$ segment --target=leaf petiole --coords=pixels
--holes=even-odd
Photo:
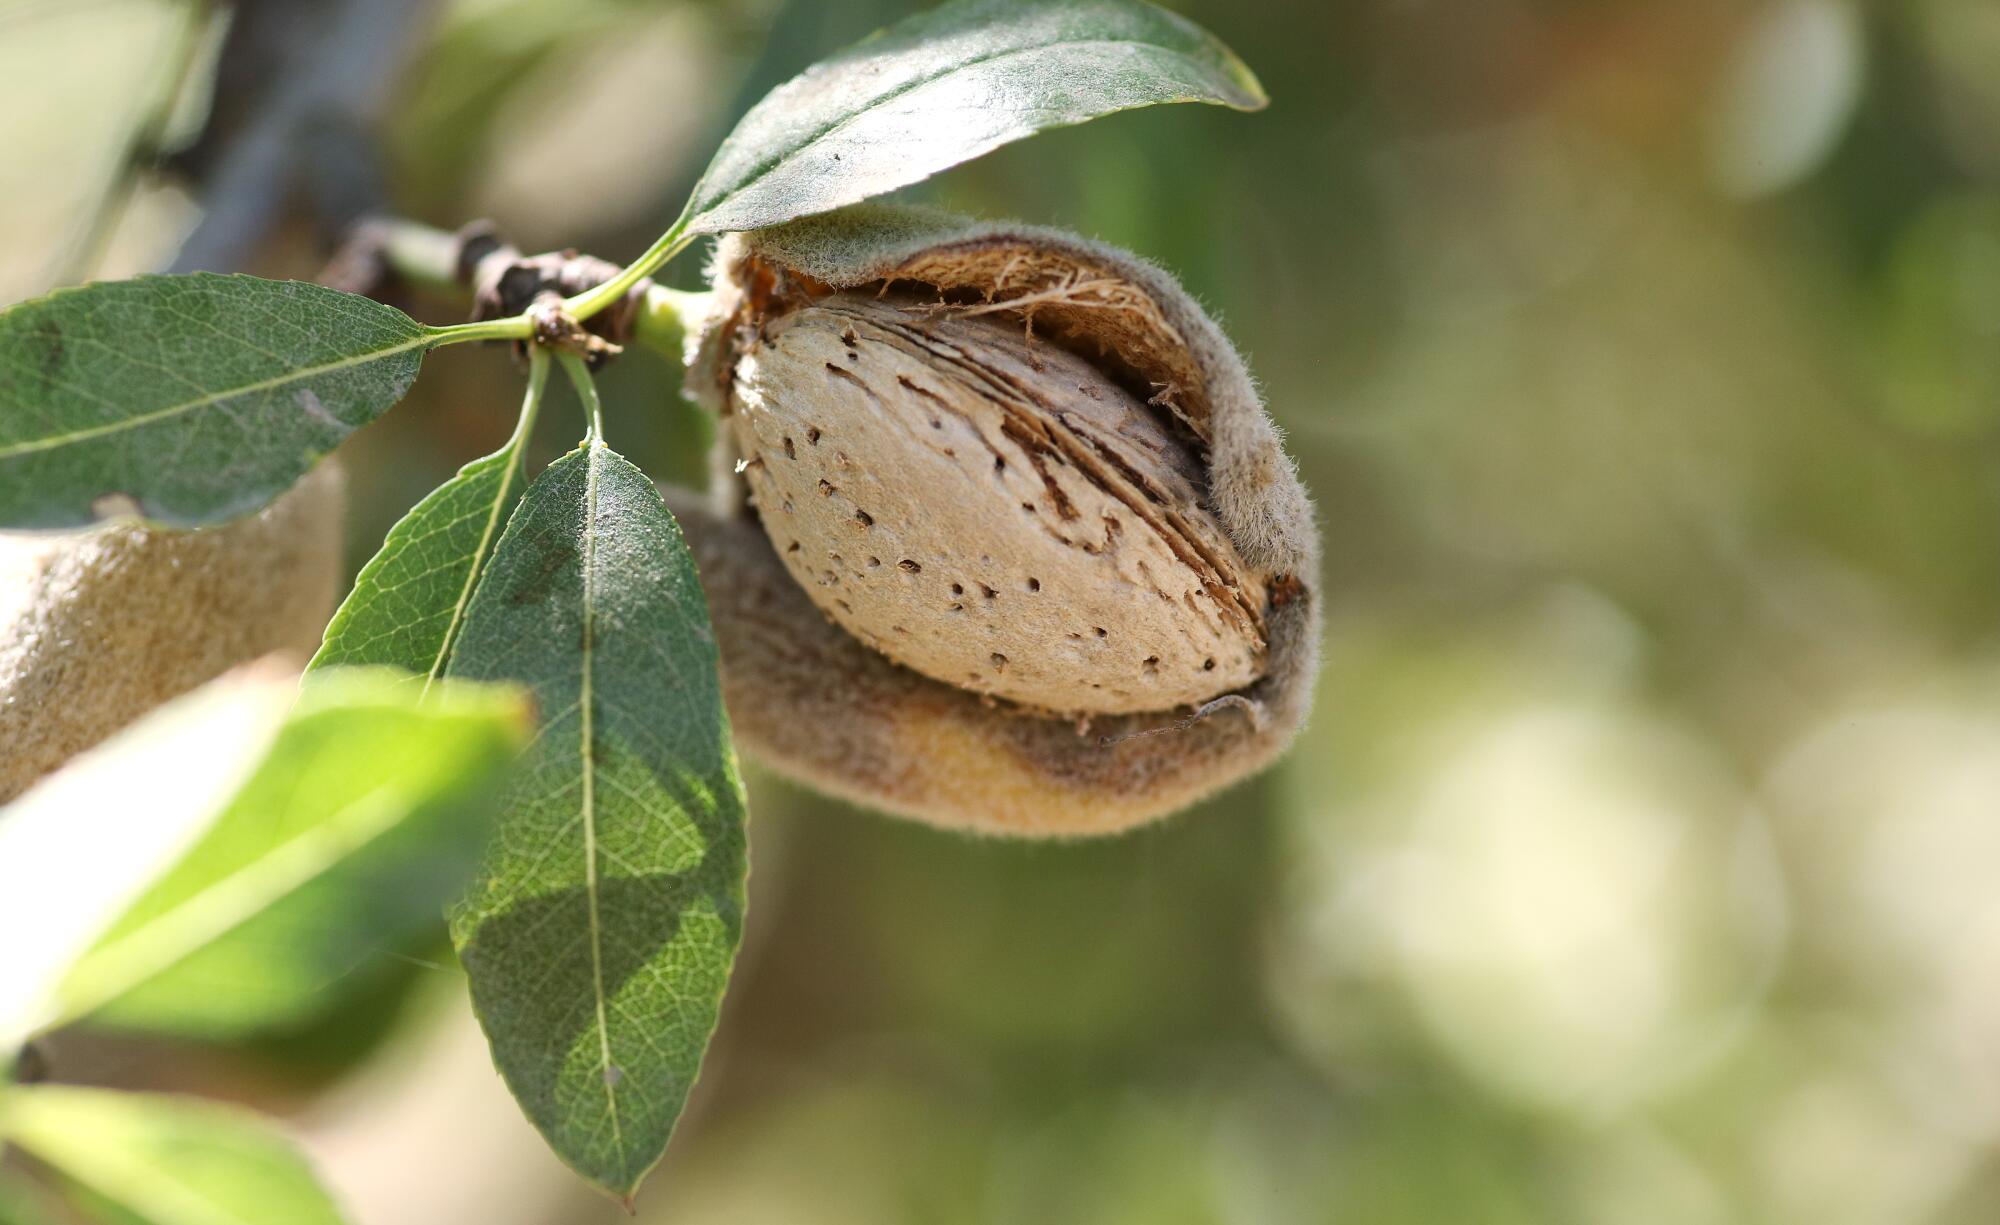
[[[530,346],[529,353],[530,363],[528,381],[516,428],[503,449],[512,455],[515,465],[524,464],[525,448],[539,414],[548,371],[547,350],[541,346]]]
[[[431,347],[488,340],[530,340],[533,335],[533,324],[526,314],[504,318],[449,325],[424,325],[424,331]]]
[[[698,235],[690,233],[686,212],[645,252],[610,280],[565,301],[565,310],[579,322],[583,322],[612,304],[693,242]]]
[[[601,401],[586,363],[574,353],[565,350],[558,352],[557,356],[583,404],[589,420],[589,428],[586,437],[586,443],[603,444],[603,437]]]

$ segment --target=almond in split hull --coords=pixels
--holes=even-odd
[[[1082,715],[1168,710],[1242,689],[1264,673],[1266,592],[1206,505],[1200,465],[1161,417],[1082,358],[1028,335],[1017,320],[955,316],[893,298],[839,293],[766,321],[734,364],[728,424],[766,531],[790,572],[827,616],[886,657],[939,681],[1048,712]]]

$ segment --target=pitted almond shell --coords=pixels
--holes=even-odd
[[[685,393],[723,417],[713,454],[716,478],[705,499],[669,492],[699,562],[714,616],[724,687],[738,744],[770,768],[857,803],[955,829],[1028,837],[1078,836],[1123,830],[1184,807],[1266,766],[1283,752],[1311,710],[1320,635],[1319,539],[1310,504],[1245,364],[1222,330],[1169,274],[1130,253],[1050,228],[975,219],[903,205],[871,203],[724,240],[713,257],[713,305],[690,333]],[[1203,504],[1242,563],[1234,590],[1261,608],[1263,651],[1257,678],[1200,706],[1067,719],[904,666],[825,614],[745,496],[757,492],[731,415],[736,382],[773,324],[843,291],[923,303],[932,319],[981,316],[1075,354],[1152,413],[1191,461]],[[852,507],[884,521],[877,509],[857,500]],[[995,581],[996,602],[1011,596]]]
[[[1243,688],[1263,673],[1265,591],[1205,504],[1202,472],[1188,442],[1166,420],[1080,357],[1027,333],[1018,320],[965,316],[902,297],[837,293],[768,320],[739,356],[732,381],[729,426],[763,522],[788,569],[820,609],[867,645],[936,680],[1048,712],[1091,715],[1168,710]]]

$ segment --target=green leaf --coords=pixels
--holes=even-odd
[[[219,1036],[299,1020],[323,1008],[328,987],[429,928],[470,877],[486,838],[492,798],[525,737],[526,711],[518,696],[504,689],[463,685],[436,688],[420,701],[403,676],[386,670],[354,669],[323,672],[309,681],[262,763],[198,845],[127,912],[73,968],[58,993],[72,1015],[107,1000],[97,1019],[123,1025]]]
[[[583,1175],[627,1200],[662,1153],[700,1066],[740,938],[746,865],[743,797],[717,679],[717,657],[702,591],[682,535],[651,482],[631,464],[594,440],[556,462],[525,492],[481,581],[448,674],[527,683],[544,717],[538,736],[513,774],[488,860],[451,922],[478,1012],[508,1087],[555,1151]]]
[[[40,1188],[14,1175],[8,1169],[0,1168],[0,1225],[53,1225],[61,1219]],[[0,1138],[4,1138],[4,1132],[0,1132]]]
[[[354,586],[330,622],[308,671],[334,666],[389,665],[408,671],[426,682],[442,674],[476,579],[518,490],[516,476],[522,463],[518,450],[511,446],[465,465],[455,476],[426,496],[388,532],[382,547],[357,575]]]
[[[89,1191],[147,1225],[339,1225],[343,1219],[299,1153],[247,1111],[190,1098],[42,1085],[9,1093],[0,1105],[0,1134]]]
[[[1140,0],[956,0],[892,26],[781,85],[748,113],[724,143],[692,195],[683,232],[688,236],[763,228],[889,192],[1041,130],[1079,123],[1113,112],[1163,103],[1197,101],[1254,111],[1268,102],[1253,74],[1226,46],[1188,20]]]
[[[0,975],[0,1064],[32,1033],[55,1021],[54,989],[79,956],[170,866],[186,854],[261,760],[296,693],[296,682],[283,666],[262,662],[231,673],[162,707],[76,760],[0,811],[0,931],[30,934],[7,941],[6,972]]]
[[[525,711],[512,694],[475,686],[447,686],[423,700],[399,678],[376,670],[325,673],[301,693],[289,715],[272,703],[268,680],[233,702],[197,694],[195,720],[183,704],[157,714],[0,812],[0,930],[32,934],[11,942],[0,1041],[93,1013],[129,1025],[217,1035],[302,1017],[321,1005],[328,986],[430,922],[467,879],[483,841],[488,798],[524,735]],[[30,973],[15,983],[15,946]],[[232,755],[237,738],[250,742],[246,760]],[[97,883],[100,864],[112,884]],[[193,801],[179,794],[192,781]]]
[[[352,590],[335,614],[307,671],[338,665],[385,665],[401,668],[422,678],[425,688],[443,673],[478,577],[518,491],[517,477],[543,392],[548,363],[536,349],[521,417],[514,435],[500,451],[470,463],[424,499],[390,530],[381,549],[362,569]]]
[[[126,513],[179,527],[212,523],[251,512],[280,494],[345,437],[395,404],[414,378],[433,334],[403,313],[369,299],[303,283],[195,274],[145,277],[68,289],[0,311],[0,529],[67,528]]]

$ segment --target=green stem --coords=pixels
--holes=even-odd
[[[405,219],[387,219],[378,222],[382,236],[381,256],[390,269],[407,281],[436,290],[465,290],[458,266],[459,240],[455,234]],[[634,320],[632,341],[677,361],[683,357],[682,348],[687,329],[708,313],[713,294],[670,289],[659,285],[649,285]],[[435,343],[440,345],[490,339],[525,340],[533,333],[523,316],[517,318],[430,328]]]
[[[424,329],[433,347],[487,340],[530,340],[534,334],[532,322],[524,315],[505,318],[442,326],[426,325]]]
[[[567,351],[560,351],[557,355],[586,410],[589,420],[589,431],[585,442],[602,445],[603,441],[602,414],[601,402],[592,377],[585,362],[575,354]]]
[[[696,236],[688,233],[685,214],[644,253],[608,282],[565,301],[565,309],[580,323],[612,304],[693,242]]]
[[[504,448],[515,454],[518,461],[529,439],[539,413],[548,371],[547,351],[541,346],[530,346],[529,357],[530,361],[529,378],[516,428]]]
[[[681,291],[653,284],[648,290],[634,320],[632,338],[635,343],[664,354],[678,362],[683,358],[683,346],[687,331],[709,313],[715,294],[705,291]]]

